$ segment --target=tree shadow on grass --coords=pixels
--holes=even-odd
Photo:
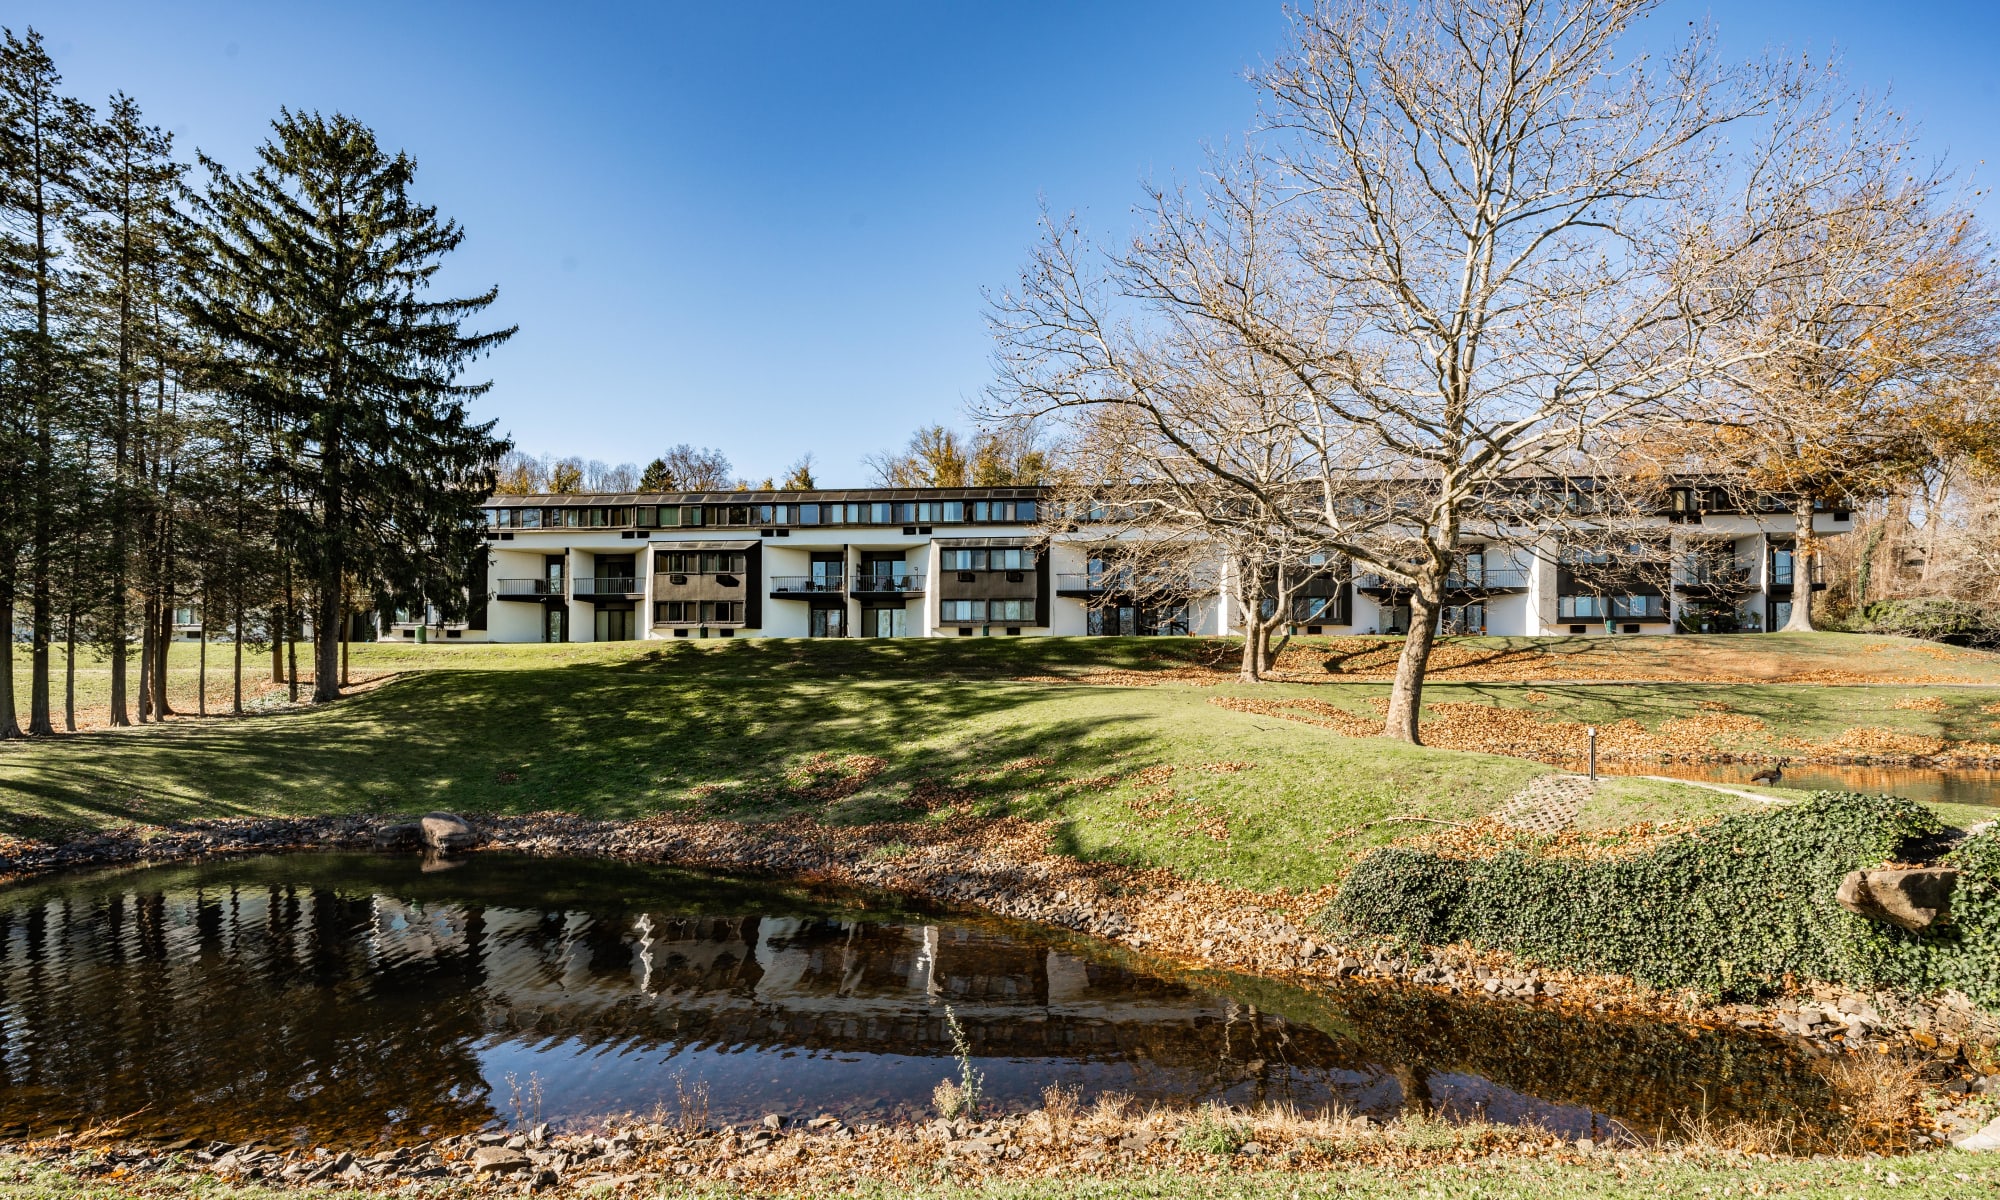
[[[129,822],[166,823],[199,817],[409,812],[435,807],[494,814],[555,810],[619,819],[656,811],[698,785],[751,789],[781,781],[787,763],[810,753],[873,755],[888,761],[879,783],[912,785],[944,764],[937,751],[918,744],[940,731],[962,730],[961,770],[1032,757],[1052,759],[1070,772],[1095,772],[1143,740],[1140,731],[1113,732],[1106,721],[1064,714],[1057,690],[1001,683],[968,684],[934,670],[946,664],[923,652],[797,653],[778,643],[751,653],[642,655],[629,659],[515,671],[443,670],[421,673],[326,707],[204,725],[169,726],[138,737],[119,732],[21,743],[0,753],[0,831],[22,837]],[[813,802],[781,802],[745,809],[744,817],[811,811]],[[1006,667],[1011,649],[974,657],[973,666]],[[1049,702],[1047,716],[1021,723],[1017,709]],[[1004,731],[991,720],[1005,711],[1015,717]]]

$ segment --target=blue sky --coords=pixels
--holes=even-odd
[[[1257,97],[1242,72],[1276,52],[1285,28],[1279,3],[847,3],[417,4],[348,0],[338,4],[16,0],[2,21],[42,29],[73,93],[93,103],[122,88],[191,150],[244,166],[279,106],[349,111],[418,159],[420,191],[469,230],[449,281],[466,289],[500,284],[492,324],[519,323],[522,333],[484,365],[497,385],[479,407],[528,450],[640,463],[676,441],[718,446],[753,480],[813,451],[823,484],[866,483],[860,459],[936,419],[955,425],[991,376],[980,292],[1007,284],[1033,241],[1038,201],[1081,212],[1097,232],[1126,230],[1139,179],[1181,175],[1252,122]],[[1840,52],[1855,83],[1890,93],[1925,129],[1925,146],[1964,169],[2000,156],[2000,104],[1992,63],[2000,57],[2000,4],[1935,0],[1671,0],[1642,36],[1664,46],[1692,20],[1713,19],[1728,50],[1745,57],[1769,46]]]

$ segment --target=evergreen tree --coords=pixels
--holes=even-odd
[[[0,29],[0,222],[6,229],[5,323],[9,337],[11,451],[24,457],[7,476],[27,486],[3,489],[16,494],[0,517],[0,608],[11,616],[17,599],[19,556],[25,542],[31,630],[30,669],[32,673],[28,733],[53,734],[49,686],[50,650],[55,621],[59,507],[65,486],[62,476],[65,421],[82,398],[79,357],[64,343],[68,280],[62,260],[61,226],[79,195],[78,174],[90,125],[89,109],[59,93],[60,77],[36,30],[18,37],[11,29]],[[0,738],[18,732],[10,710],[0,718]],[[11,711],[11,628],[7,659],[7,686]]]
[[[143,396],[148,379],[170,355],[173,292],[183,263],[187,227],[174,201],[186,168],[172,158],[171,136],[144,123],[136,103],[122,94],[113,97],[95,137],[86,184],[90,216],[77,222],[71,237],[84,278],[89,315],[106,385],[98,411],[107,460],[103,465],[103,641],[110,667],[110,724],[128,725],[128,667],[136,532],[148,520],[140,450],[163,431],[149,431]]]
[[[235,176],[204,157],[211,178],[203,198],[205,277],[192,305],[198,323],[219,338],[238,365],[236,385],[279,433],[271,467],[289,499],[281,534],[314,608],[314,699],[337,698],[342,582],[350,574],[374,578],[397,590],[420,587],[427,564],[450,564],[458,576],[483,536],[477,510],[494,483],[494,463],[509,445],[466,415],[465,402],[491,385],[459,382],[464,365],[512,336],[513,329],[468,334],[460,324],[492,303],[498,289],[465,298],[431,299],[428,294],[440,261],[464,239],[460,228],[410,196],[415,161],[383,152],[371,130],[349,116],[296,113],[282,111],[253,171]]]

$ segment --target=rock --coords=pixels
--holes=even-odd
[[[1594,1152],[1596,1148],[1596,1144],[1593,1138],[1586,1137],[1577,1139],[1575,1146],[1578,1151],[1585,1154],[1589,1154]]]
[[[432,849],[441,853],[451,853],[469,849],[478,842],[478,835],[472,826],[461,817],[446,812],[433,812],[425,815],[419,822],[424,843]]]
[[[1996,1119],[1981,1130],[1955,1142],[1956,1147],[1961,1150],[1972,1151],[1993,1151],[2000,1150],[2000,1119]]]
[[[423,840],[422,826],[414,821],[383,826],[374,833],[374,842],[380,848],[403,848],[414,847],[421,844]]]
[[[501,1146],[483,1146],[474,1152],[471,1160],[476,1174],[508,1174],[528,1170],[532,1164],[526,1155],[518,1151]]]
[[[1841,906],[1859,915],[1915,932],[1949,919],[1949,902],[1960,872],[1953,868],[1853,870],[1842,881],[1834,897]]]
[[[782,1128],[784,1121],[783,1116],[774,1113],[765,1115],[762,1119],[762,1124],[765,1129],[776,1130]]]

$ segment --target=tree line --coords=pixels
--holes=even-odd
[[[1658,7],[1650,0],[1327,0],[1292,11],[1288,44],[1259,75],[1262,122],[1234,148],[1213,153],[1197,179],[1147,187],[1135,236],[1104,242],[1054,210],[1017,281],[989,300],[1000,369],[983,414],[1002,428],[1034,424],[1057,441],[1057,524],[1106,508],[1146,536],[1104,539],[1102,557],[1170,587],[1176,548],[1224,548],[1223,578],[1248,626],[1242,674],[1257,679],[1298,584],[1328,562],[1348,562],[1407,594],[1411,618],[1385,720],[1386,735],[1412,741],[1440,611],[1469,545],[1534,553],[1552,523],[1570,540],[1616,546],[1645,525],[1673,483],[1697,477],[1752,504],[1774,497],[1798,519],[1799,552],[1811,559],[1815,508],[1854,508],[1943,475],[1990,477],[2000,458],[1994,253],[1958,184],[1919,152],[1911,123],[1820,65],[1785,56],[1733,61],[1697,26],[1666,54],[1633,53],[1629,34]],[[1809,605],[1799,602],[1787,628],[1811,629]]]
[[[308,631],[313,699],[336,698],[351,616],[405,605],[458,604],[467,579],[484,576],[479,509],[509,444],[465,407],[489,385],[463,379],[464,369],[515,332],[466,329],[497,295],[438,296],[432,280],[465,233],[415,194],[416,163],[349,115],[280,111],[248,170],[235,171],[199,152],[190,163],[129,95],[114,94],[100,110],[68,94],[39,33],[0,29],[0,481],[0,611],[10,616],[0,646],[0,739],[55,732],[52,650],[64,649],[63,725],[75,729],[75,663],[81,649],[108,657],[111,724],[153,721],[171,712],[166,667],[177,607],[196,610],[204,637],[227,629],[235,644],[230,709],[242,711],[244,645],[268,645],[296,700],[302,680],[296,642]],[[15,702],[16,640],[25,641],[30,693],[24,722]]]
[[[499,460],[496,490],[502,494],[606,494],[751,490],[817,490],[815,454],[805,453],[780,476],[766,476],[760,484],[734,475],[732,466],[724,451],[682,443],[668,449],[642,467],[634,463],[609,464],[574,456],[559,458],[511,450]],[[1049,453],[1026,428],[980,430],[968,436],[939,423],[920,427],[902,449],[871,454],[863,460],[874,486],[899,488],[1036,485],[1050,474]]]

